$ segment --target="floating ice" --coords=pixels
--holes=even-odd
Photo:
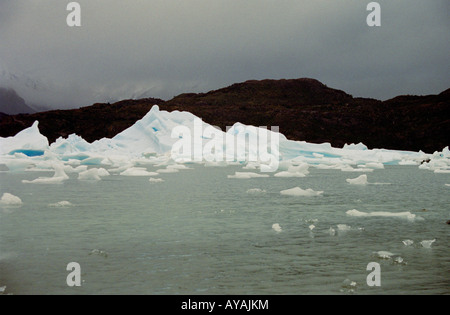
[[[0,138],[0,164],[6,165],[10,171],[23,171],[31,167],[37,167],[47,159],[59,162],[75,168],[66,169],[67,173],[79,173],[87,169],[75,169],[81,165],[109,165],[111,172],[125,172],[131,167],[156,163],[159,158],[161,162],[167,162],[172,158],[171,164],[184,154],[174,154],[173,147],[181,139],[173,134],[174,128],[182,126],[193,132],[193,152],[205,153],[202,149],[214,149],[215,154],[226,153],[226,160],[211,160],[211,151],[200,159],[190,162],[203,163],[207,166],[222,166],[248,162],[244,169],[258,169],[262,171],[268,169],[266,158],[272,162],[274,157],[278,157],[279,169],[273,170],[277,177],[302,177],[307,174],[307,166],[335,169],[347,172],[367,172],[382,168],[387,164],[416,165],[424,161],[419,167],[440,173],[450,173],[450,151],[447,146],[442,152],[436,152],[431,155],[420,152],[399,151],[380,149],[369,149],[363,144],[347,144],[342,148],[332,147],[330,143],[315,144],[302,141],[293,141],[274,131],[270,131],[266,147],[252,143],[236,141],[246,132],[250,138],[263,129],[237,123],[226,132],[217,130],[217,135],[195,134],[194,121],[202,120],[189,112],[171,111],[173,112],[161,111],[156,104],[141,120],[112,138],[105,138],[89,143],[79,136],[74,134],[58,139],[49,146],[47,138],[40,133],[37,122],[12,137]],[[39,178],[32,183],[57,183],[62,181],[64,176],[57,179],[55,175],[52,179]],[[232,144],[241,155],[231,156],[226,148]],[[277,136],[279,146],[274,152],[270,140],[273,135]],[[229,178],[253,178],[254,176],[240,173]],[[258,156],[258,161],[246,161],[246,156]],[[202,127],[212,127],[202,121]],[[163,171],[174,170],[172,166]],[[179,171],[183,168],[175,166]],[[234,140],[228,144],[229,139]]]
[[[170,169],[185,170],[189,170],[193,168],[190,168],[183,164],[172,164],[170,165],[169,165],[165,168]]]
[[[105,251],[97,249],[92,250],[89,254],[90,255],[96,255],[101,256],[105,258],[109,257],[108,256],[108,253]]]
[[[245,192],[248,194],[262,194],[266,193],[266,190],[265,190],[258,188],[251,188],[253,189],[249,189]]]
[[[420,162],[419,161],[411,160],[403,160],[405,159],[402,160],[397,164],[402,165],[411,165],[415,166],[420,165]]]
[[[398,213],[392,212],[382,212],[384,211],[376,212],[369,212],[371,213],[363,212],[359,211],[355,209],[351,210],[348,210],[346,213],[347,215],[357,217],[395,217],[404,218],[410,220],[414,220],[416,217],[416,215],[409,212],[396,212]]]
[[[269,177],[269,175],[267,174],[261,174],[250,172],[235,172],[235,174],[234,175],[230,175],[226,176],[229,178],[240,179],[261,178]]]
[[[102,168],[93,168],[79,173],[78,175],[78,179],[81,180],[101,180],[102,177],[108,176],[110,175],[108,171],[106,169]]]
[[[0,200],[0,205],[3,206],[20,206],[23,204],[22,200],[18,197],[12,194],[8,193],[4,193],[1,199]]]
[[[43,155],[45,150],[47,150],[49,147],[48,139],[39,132],[37,120],[32,126],[23,130],[17,134],[13,137],[3,138],[0,137],[0,155],[7,154],[13,154],[17,152],[22,152],[26,155],[33,156],[39,155]]]
[[[277,232],[281,232],[282,230],[282,229],[278,223],[276,223],[272,225],[272,229]]]
[[[121,175],[124,176],[158,176],[161,171],[162,170],[158,170],[158,172],[150,172],[145,168],[138,167],[134,167],[127,169],[119,174]]]
[[[401,256],[398,256],[394,258],[394,263],[399,264],[407,265],[405,264],[407,264]]]
[[[53,203],[49,204],[50,207],[58,207],[56,208],[70,207],[74,205],[70,202],[68,201],[59,201],[61,202]]]
[[[329,235],[334,236],[336,234],[336,230],[332,227],[330,227],[328,231]]]
[[[158,178],[150,177],[149,182],[157,183],[161,182],[165,182],[164,181],[162,178]]]
[[[413,240],[406,239],[408,240],[403,240],[402,243],[406,246],[410,246],[415,243],[414,242]]]
[[[344,224],[337,224],[337,229],[340,231],[349,231],[351,230],[351,226]]]
[[[315,225],[311,224],[310,226],[309,224],[309,229],[312,231],[315,227]]]
[[[6,290],[6,286],[1,286],[0,289],[0,295],[4,294],[5,290]]]
[[[70,178],[69,177],[64,171],[64,168],[62,164],[53,164],[53,169],[54,167],[55,172],[53,177],[40,177],[34,180],[22,180],[23,183],[42,184],[60,184],[64,181]]]
[[[293,172],[284,171],[274,174],[274,177],[283,177],[287,178],[292,177],[303,177],[307,176],[303,173],[297,172]]]
[[[432,244],[437,240],[435,239],[431,240],[424,240],[419,243],[425,248],[431,248]]]
[[[305,190],[304,190],[299,187],[295,187],[293,188],[281,191],[280,194],[290,196],[302,196],[306,197],[319,196],[323,194],[323,191],[315,191],[309,188]]]
[[[366,185],[368,183],[367,180],[367,176],[368,175],[364,174],[356,178],[352,179],[346,179],[346,180],[349,184],[356,185]]]
[[[448,169],[436,169],[435,168],[434,173],[443,174],[450,174],[450,170]]]
[[[445,184],[445,186],[450,187],[450,184]]]
[[[378,169],[384,169],[384,164],[377,162],[368,162],[368,163],[361,165],[357,166],[361,168]]]
[[[274,175],[276,177],[304,177],[309,174],[308,167],[309,169],[309,165],[305,163],[303,163],[299,165],[288,165],[287,169],[283,171],[279,172]],[[282,168],[282,165],[281,167],[278,168]]]
[[[393,257],[391,256],[397,255],[388,251],[379,251],[377,252],[376,253],[377,257],[384,259],[390,259]]]
[[[349,288],[355,288],[357,287],[357,283],[354,281],[352,281],[348,279],[347,279],[343,281],[342,287]]]
[[[179,169],[175,168],[166,168],[164,169],[160,169],[156,170],[155,176],[156,175],[158,175],[160,173],[178,173],[179,171]]]

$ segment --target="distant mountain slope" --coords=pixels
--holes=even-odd
[[[15,90],[11,89],[1,88],[0,86],[0,112],[2,112],[9,115],[13,115],[23,113],[35,113],[35,110],[30,107],[25,103],[24,99],[17,94]]]
[[[31,125],[35,120],[39,120],[41,132],[52,142],[60,136],[66,137],[74,132],[90,142],[105,137],[112,137],[130,126],[145,115],[155,103],[163,110],[172,110],[188,111],[200,117],[206,122],[220,127],[224,130],[236,122],[258,126],[279,126],[282,133],[292,140],[301,140],[316,143],[330,142],[333,146],[341,147],[346,143],[357,143],[362,142],[370,148],[380,148],[430,152],[439,151],[450,144],[450,94],[448,90],[438,95],[418,96],[400,96],[384,102],[378,100],[362,98],[355,98],[343,91],[330,88],[315,79],[304,79],[248,81],[206,93],[190,93],[182,94],[168,101],[154,99],[126,100],[112,104],[98,104],[74,110],[52,111],[27,115],[6,116],[0,119],[0,137],[10,136]]]

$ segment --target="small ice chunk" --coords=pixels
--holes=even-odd
[[[282,230],[279,224],[277,223],[276,223],[272,225],[272,229],[277,232],[281,232]]]
[[[408,240],[404,240],[402,241],[405,246],[409,246],[413,244],[415,242],[413,240],[407,239]]]
[[[376,253],[379,258],[386,259],[391,259],[395,254],[388,251],[380,251],[376,252]]]
[[[235,172],[235,174],[233,175],[228,175],[228,178],[241,179],[262,178],[269,177],[269,175],[267,174],[261,174],[250,172]]]
[[[334,236],[336,233],[335,229],[332,227],[330,227],[328,231],[329,235]]]
[[[337,227],[339,231],[347,231],[351,230],[351,226],[344,224],[337,224]]]
[[[364,168],[379,169],[384,169],[384,165],[382,163],[370,162],[363,165],[357,166],[360,167]]]
[[[248,194],[262,194],[266,193],[266,190],[265,190],[258,188],[251,188],[253,189],[249,189],[245,192]]]
[[[173,168],[167,168],[163,169],[159,169],[155,171],[157,172],[154,174],[165,173],[178,173],[179,171],[179,169]]]
[[[1,199],[0,200],[0,205],[5,206],[20,206],[23,204],[22,200],[18,197],[12,194],[8,193],[4,193]]]
[[[403,258],[399,256],[398,256],[394,258],[394,263],[401,264],[407,264],[405,263]]]
[[[344,280],[341,287],[343,288],[339,291],[346,293],[349,293],[354,294],[357,289],[357,284],[356,282],[349,279],[345,279],[347,280]]]
[[[155,178],[151,177],[149,180],[149,182],[157,183],[162,182],[163,182],[165,181],[161,178]]]
[[[346,279],[345,281],[344,279],[342,286],[346,288],[355,288],[357,287],[357,283],[354,281],[352,281],[348,279]]]
[[[108,257],[108,253],[105,251],[97,249],[92,250],[89,254],[90,255],[96,255],[101,256],[106,258]]]
[[[450,184],[445,184],[445,186],[450,187]]]
[[[146,171],[148,170],[146,168],[138,167],[131,167],[120,173],[120,175],[125,176],[154,176],[158,175],[158,173]],[[179,171],[177,169],[173,169],[174,173],[175,172]]]
[[[34,180],[22,180],[22,183],[43,184],[60,184],[64,181],[70,178],[69,177],[66,173],[65,173],[63,165],[54,164],[53,167],[55,171],[54,176],[52,177],[40,177]]]
[[[419,243],[425,248],[431,248],[432,244],[433,243],[437,240],[435,239],[431,240],[424,240]]]
[[[169,165],[165,168],[167,169],[171,169],[184,170],[188,170],[193,169],[188,167],[183,164],[171,164],[173,165]]]
[[[6,289],[6,286],[2,286],[1,288],[0,286],[0,295],[4,293]]]
[[[296,172],[282,171],[275,174],[274,173],[274,177],[281,177],[285,178],[298,177],[306,177],[306,176],[304,173],[298,172]]]
[[[382,211],[376,212],[370,212],[370,213],[359,211],[355,209],[354,209],[346,211],[348,212],[345,213],[350,216],[359,217],[396,217],[403,218],[409,220],[414,220],[416,217],[416,215],[409,212],[386,212]]]
[[[290,196],[301,196],[306,197],[319,196],[323,194],[323,191],[315,191],[309,188],[309,189],[304,190],[299,187],[295,187],[293,188],[281,191],[280,194]]]
[[[68,201],[60,201],[60,202],[49,204],[50,207],[69,207],[74,205]]]
[[[87,170],[79,173],[78,175],[78,179],[81,180],[101,180],[101,179],[98,173],[98,170],[94,168],[94,169]]]
[[[311,224],[310,226],[309,224],[309,229],[312,231],[315,227],[315,225]]]
[[[434,173],[439,174],[450,174],[450,169],[436,169],[435,168]]]
[[[355,185],[366,185],[368,183],[367,180],[367,176],[368,175],[364,174],[356,178],[350,179],[345,180],[350,184]]]

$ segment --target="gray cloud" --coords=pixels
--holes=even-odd
[[[98,101],[112,101],[125,98],[150,96],[168,99],[182,92],[203,92],[250,79],[314,77],[331,87],[342,89],[353,95],[385,99],[401,94],[427,94],[438,93],[449,87],[449,72],[450,25],[448,0],[423,1],[419,0],[378,1],[382,9],[382,26],[377,28],[369,28],[366,23],[366,5],[371,1],[349,0],[334,1],[268,0],[136,0],[122,1],[118,0],[78,1],[82,9],[82,27],[72,29],[66,25],[66,1],[54,0],[35,1],[25,0],[0,0],[0,85],[13,87],[30,103],[46,104],[61,108],[85,106]]]

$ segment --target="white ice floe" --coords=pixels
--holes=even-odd
[[[161,173],[178,173],[179,171],[179,169],[175,168],[166,168],[162,169],[157,169],[155,175],[153,176],[155,176]]]
[[[450,169],[436,169],[435,168],[434,173],[441,174],[450,174]]]
[[[424,240],[419,243],[425,248],[431,248],[432,244],[437,240],[435,239],[431,240]]]
[[[13,137],[9,137],[5,138],[0,137],[0,155],[6,154],[10,154],[16,152],[35,153],[39,152],[43,154],[43,152],[49,148],[49,144],[48,139],[39,132],[37,120],[32,126],[23,130],[17,134]]]
[[[253,194],[257,195],[266,193],[266,190],[265,190],[258,188],[251,188],[253,189],[249,189],[245,192],[248,194]]]
[[[397,254],[387,251],[379,251],[375,253],[377,257],[381,258],[382,259],[390,259]]]
[[[367,185],[368,183],[367,179],[367,175],[366,174],[362,174],[364,175],[361,175],[356,178],[350,179],[346,179],[346,180],[349,184],[356,185]]]
[[[272,226],[272,229],[277,232],[282,232],[282,228],[281,227],[278,223],[274,223]]]
[[[132,167],[128,169],[127,169],[119,174],[122,176],[155,176],[159,175],[160,171],[160,170],[157,172],[151,172],[146,169],[147,168],[137,167]],[[175,173],[176,172],[179,170],[174,169]]]
[[[402,243],[406,246],[410,246],[414,244],[414,241],[409,239],[405,240],[403,240]]]
[[[156,183],[163,182],[165,181],[161,178],[158,178],[150,177],[149,182]]]
[[[229,178],[238,179],[242,179],[259,178],[265,178],[270,176],[267,174],[262,174],[251,172],[235,172],[235,174],[234,175],[230,175],[226,176]]]
[[[53,176],[54,177],[40,177],[36,179],[32,180],[22,180],[23,183],[34,184],[60,184],[69,179],[69,176],[65,173],[63,164],[54,164],[53,167],[55,172]]]
[[[102,177],[105,177],[110,175],[110,174],[106,169],[102,168],[93,168],[79,173],[78,175],[78,179],[81,180],[85,180],[90,181],[92,180],[97,181],[102,179]]]
[[[351,226],[344,224],[337,224],[337,227],[338,231],[350,231],[352,229]]]
[[[352,209],[352,210],[345,211],[347,215],[357,217],[395,217],[402,218],[410,220],[414,220],[416,217],[416,215],[411,213],[412,212],[386,212],[382,211],[376,212],[369,212],[371,213],[359,211],[355,209]]]
[[[67,201],[59,201],[61,202],[53,203],[49,204],[50,207],[62,208],[67,207],[71,207],[74,205],[71,202]]]
[[[282,177],[286,178],[295,177],[303,177],[307,176],[305,174],[300,172],[296,172],[282,171],[283,172],[279,172],[275,174],[274,173],[274,177]]]
[[[360,165],[358,165],[359,168],[363,168],[376,169],[384,169],[384,164],[377,162],[370,162]]]
[[[295,187],[290,189],[280,191],[280,194],[288,196],[295,196],[308,197],[319,196],[323,194],[323,191],[315,191],[309,188],[305,190],[304,190],[299,187]]]
[[[20,206],[23,204],[22,200],[18,197],[12,194],[8,193],[4,193],[1,198],[0,201],[0,206]]]

